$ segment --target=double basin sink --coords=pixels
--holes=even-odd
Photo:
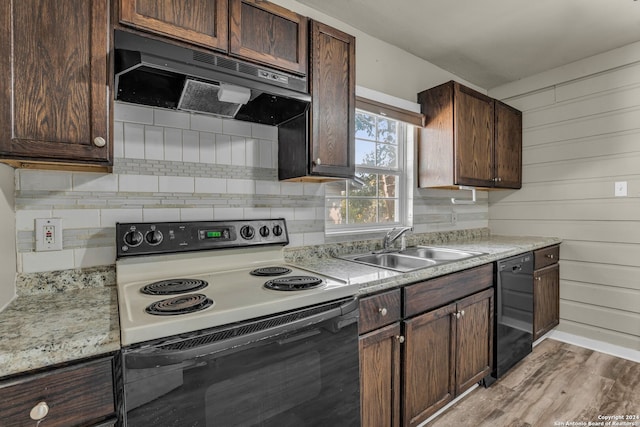
[[[348,255],[340,257],[342,259],[359,263],[383,268],[401,272],[407,272],[451,262],[458,261],[482,255],[484,254],[479,252],[424,246],[417,246],[394,252],[376,252],[361,254]]]

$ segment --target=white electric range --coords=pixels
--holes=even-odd
[[[128,345],[271,315],[355,295],[358,286],[288,265],[284,261],[281,247],[289,243],[285,219],[143,223],[117,223],[117,280],[122,346]]]

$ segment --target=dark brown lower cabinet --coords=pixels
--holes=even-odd
[[[414,317],[404,321],[405,347],[403,361],[404,372],[402,393],[403,419],[403,426],[416,426],[488,374],[492,370],[493,326],[493,312],[494,296],[493,289],[487,289],[445,306]]]
[[[4,427],[22,427],[40,425],[44,427],[65,427],[88,426],[103,427],[116,425],[116,415],[114,395],[113,356],[102,358],[51,370],[43,373],[28,375],[0,382],[0,424]],[[37,423],[42,417],[43,423]]]
[[[554,264],[534,272],[534,340],[538,339],[559,324],[559,264]]]
[[[403,338],[400,333],[401,329],[400,322],[392,324],[361,336],[359,340],[361,379],[361,425],[369,427],[400,427],[400,349]]]

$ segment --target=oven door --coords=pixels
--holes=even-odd
[[[191,336],[123,349],[124,397],[124,425],[129,427],[168,426],[225,426],[360,426],[359,371],[357,324],[358,317],[357,300],[350,298],[339,301],[220,328],[195,333]]]

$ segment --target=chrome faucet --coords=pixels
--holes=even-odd
[[[390,251],[390,245],[401,236],[406,232],[412,230],[414,227],[395,227],[388,232],[387,232],[383,239],[382,246],[383,244],[383,251]],[[395,236],[394,234],[395,231]]]

